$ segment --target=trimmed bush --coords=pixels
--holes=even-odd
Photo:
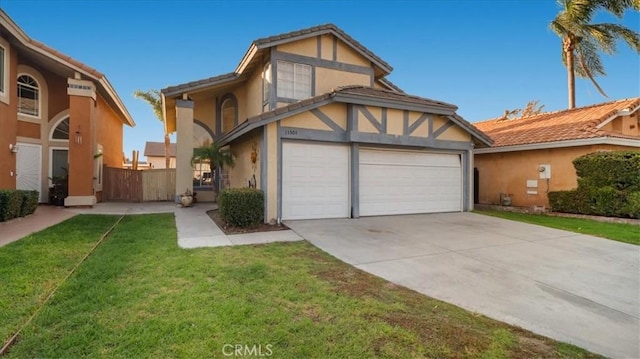
[[[39,191],[21,191],[23,196],[23,200],[21,208],[20,216],[23,217],[34,213],[38,205],[39,197]]]
[[[0,190],[0,222],[1,222],[16,218],[20,216],[23,200],[23,196],[22,191],[14,190]]]
[[[578,186],[577,190],[552,192],[548,194],[552,211],[561,212],[605,216],[640,218],[640,152],[596,152],[576,158],[573,162],[578,176]]]
[[[218,204],[220,216],[224,221],[230,225],[238,227],[248,227],[260,223],[264,217],[264,193],[260,190],[249,188],[233,188],[223,190],[218,197]]]
[[[626,152],[597,152],[585,155],[574,159],[573,164],[576,169],[576,173],[579,178],[579,188],[586,187],[598,188],[610,186],[618,190],[625,191],[640,191],[640,152],[624,151]]]

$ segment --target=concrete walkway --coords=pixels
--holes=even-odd
[[[130,203],[120,202],[108,202],[106,203],[99,203],[92,208],[67,208],[43,205],[39,206],[35,213],[27,217],[0,223],[0,246],[16,241],[32,233],[37,232],[66,220],[78,214],[132,215],[139,214],[164,213],[174,213],[178,237],[178,245],[182,248],[213,247],[252,244],[260,244],[285,241],[297,241],[302,240],[296,233],[290,230],[230,235],[225,235],[209,217],[206,212],[210,210],[217,209],[217,205],[212,203],[200,203],[188,208],[182,208],[173,203],[163,202]]]
[[[517,326],[615,358],[640,358],[640,247],[601,238],[470,213],[372,217],[353,220],[318,220],[285,222],[290,228],[319,248],[360,269],[430,296]]]

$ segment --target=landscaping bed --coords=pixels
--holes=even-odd
[[[274,224],[274,225],[262,223],[263,222],[247,227],[238,227],[230,225],[223,221],[220,215],[218,210],[213,210],[206,212],[209,216],[214,222],[224,233],[228,235],[233,234],[238,234],[260,232],[277,231],[290,229],[286,225],[282,224]]]

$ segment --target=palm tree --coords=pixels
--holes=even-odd
[[[159,90],[150,90],[146,91],[136,90],[134,93],[134,97],[141,99],[145,101],[151,106],[154,113],[158,120],[163,122],[163,114],[161,94]],[[169,135],[166,131],[166,126],[165,129],[164,139],[165,155],[165,168],[170,168],[170,139]]]
[[[204,160],[208,162],[212,175],[216,167],[222,168],[235,166],[235,155],[227,148],[221,148],[216,141],[194,149],[192,160],[192,164],[198,160]]]
[[[605,10],[620,19],[626,10],[632,8],[640,11],[640,0],[558,0],[562,10],[550,24],[551,29],[562,39],[562,60],[567,68],[568,82],[569,108],[575,108],[575,75],[584,78],[589,78],[596,88],[603,96],[608,97],[595,80],[594,76],[606,74],[598,51],[610,54],[616,53],[616,41],[622,39],[634,50],[640,53],[640,41],[638,33],[621,25],[610,23],[604,23],[592,24],[591,22],[597,10]]]

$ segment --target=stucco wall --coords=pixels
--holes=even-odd
[[[16,155],[8,150],[9,144],[15,144],[17,132],[17,97],[15,89],[16,88],[17,66],[17,53],[16,49],[10,46],[4,39],[0,38],[2,44],[6,51],[5,55],[9,65],[8,81],[8,85],[6,89],[7,97],[0,100],[0,136],[0,165],[0,188],[16,188],[15,174],[16,166]]]
[[[631,136],[636,136],[640,137],[640,117],[637,112],[631,116],[621,116],[608,123],[608,124],[602,127],[603,130],[616,132]]]
[[[312,57],[317,57],[317,41],[316,37],[313,37],[305,39],[276,46],[278,51],[296,54]]]
[[[234,167],[225,169],[228,174],[231,187],[236,188],[243,188],[248,187],[248,182],[255,174],[257,189],[261,187],[260,167],[261,157],[264,155],[261,153],[262,135],[262,131],[258,130],[246,136],[243,136],[241,140],[235,141],[231,144],[231,150],[234,154],[236,158],[236,162]],[[251,156],[254,146],[257,150],[257,157],[255,165],[251,162]]]
[[[97,96],[96,118],[97,120],[97,144],[103,145],[103,162],[106,166],[119,168],[122,166],[123,148],[123,123],[116,114],[107,104],[101,96]],[[162,125],[158,123],[158,126]]]
[[[340,86],[355,85],[370,86],[371,82],[371,76],[367,74],[363,74],[338,70],[319,67],[315,68],[316,87],[315,91],[316,95],[328,92]]]
[[[17,136],[26,137],[36,139],[40,139],[40,124],[29,122],[22,121],[18,121],[17,130]]]
[[[577,187],[577,179],[572,162],[576,157],[600,150],[629,150],[633,149],[619,146],[599,145],[525,151],[487,154],[475,154],[475,166],[479,171],[479,202],[483,204],[498,204],[500,200],[500,193],[512,194],[512,205],[517,206],[529,207],[534,205],[548,207],[547,191],[571,190]],[[549,180],[539,178],[540,174],[538,167],[543,164],[551,164],[551,176]],[[537,194],[527,194],[527,180],[537,180]]]
[[[200,98],[194,101],[194,105],[193,112],[194,119],[199,121],[206,125],[212,131],[216,134],[216,127],[215,123],[216,119],[216,101],[215,97],[207,97],[205,98]]]
[[[239,118],[239,123],[243,122],[247,117],[251,117],[256,115],[262,112],[262,68],[260,67],[255,70],[250,76],[246,83],[246,99],[244,104],[238,104],[241,106],[245,107],[245,118]]]

